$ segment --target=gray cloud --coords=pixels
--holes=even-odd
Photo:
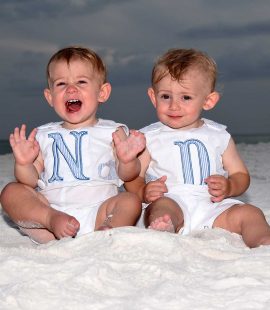
[[[243,80],[268,79],[269,77],[270,60],[265,51],[259,51],[256,49],[252,50],[249,50],[249,55],[244,57],[243,53],[239,52],[229,51],[226,55],[224,54],[220,57],[217,60],[220,76],[220,77],[224,82],[228,81]]]
[[[204,27],[199,27],[185,30],[178,32],[179,38],[192,39],[192,40],[197,39],[227,39],[248,37],[252,36],[265,35],[270,35],[270,21],[264,21],[266,22],[248,23],[239,25],[235,25],[220,23],[211,24]]]
[[[40,91],[44,88],[46,79],[45,78],[45,65],[47,61],[44,54],[31,52],[27,51],[29,52],[24,52],[18,55],[9,66],[8,73],[6,69],[6,74],[1,76],[1,89],[5,92],[7,97],[11,93],[15,93],[19,96],[24,96],[25,94],[29,94],[33,93],[36,94],[40,94]]]
[[[116,64],[109,66],[109,76],[110,80],[114,86],[123,86],[121,87],[140,85],[150,85],[150,77],[153,64],[153,60],[148,54],[148,57],[135,58],[123,64]]]
[[[113,87],[112,95],[108,103],[101,107],[102,116],[127,123],[132,127],[139,128],[156,119],[154,110],[145,92],[150,83],[151,69],[156,58],[171,47],[191,47],[200,49],[206,52],[216,60],[220,74],[219,81],[223,94],[221,104],[208,115],[214,119],[223,123],[229,123],[231,130],[242,133],[247,132],[247,120],[249,132],[270,132],[268,95],[270,82],[269,70],[270,30],[269,13],[270,5],[268,0],[223,1],[209,0],[139,0],[135,1],[121,0],[3,0],[0,4],[0,65],[1,69],[0,82],[1,101],[5,103],[0,115],[1,127],[0,138],[6,138],[14,126],[26,121],[29,128],[58,118],[45,102],[42,89],[46,86],[45,75],[45,67],[50,56],[61,47],[73,44],[85,45],[97,51],[107,63],[110,81]],[[254,103],[257,99],[257,109],[254,114]]]
[[[80,15],[91,14],[97,12],[101,10],[106,6],[111,5],[117,5],[125,0],[106,0],[64,0],[66,1],[58,0],[9,0],[5,1],[5,0],[0,2],[0,18],[6,20],[12,21],[13,20],[25,20],[29,18],[48,18],[65,17],[69,18],[75,15]]]

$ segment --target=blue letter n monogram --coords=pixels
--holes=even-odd
[[[185,185],[186,184],[194,184],[194,178],[192,160],[190,152],[190,146],[192,145],[196,146],[199,161],[200,177],[200,185],[204,184],[204,179],[208,177],[210,174],[210,163],[207,150],[205,146],[201,141],[194,139],[189,139],[191,140],[187,140],[184,142],[178,141],[174,142],[174,144],[179,146],[180,150],[182,164],[183,176]]]
[[[88,133],[85,131],[78,132],[72,131],[69,133],[74,136],[75,140],[75,159],[72,155],[70,151],[65,143],[61,134],[59,133],[54,133],[48,134],[48,137],[55,139],[52,145],[52,149],[54,160],[53,173],[48,182],[51,183],[54,181],[62,181],[63,179],[59,174],[59,167],[60,163],[59,152],[60,152],[67,163],[73,175],[76,179],[83,180],[87,180],[91,179],[83,175],[83,170],[82,157],[81,150],[82,136]]]

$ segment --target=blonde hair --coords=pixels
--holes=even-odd
[[[153,68],[152,73],[152,87],[155,88],[156,84],[166,76],[169,74],[175,80],[180,81],[185,73],[191,68],[195,68],[203,72],[208,77],[211,84],[211,91],[215,90],[216,79],[217,73],[217,67],[215,61],[210,57],[206,54],[200,51],[193,49],[170,49],[163,55],[158,59]]]
[[[48,83],[49,85],[50,79],[50,65],[54,62],[60,61],[63,60],[67,62],[68,65],[72,59],[80,59],[89,62],[92,66],[94,71],[98,74],[102,84],[104,84],[107,80],[107,70],[105,65],[101,58],[92,50],[90,49],[78,46],[69,46],[71,47],[66,47],[60,50],[53,55],[50,59],[47,65],[46,74]]]

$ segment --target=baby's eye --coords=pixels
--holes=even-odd
[[[170,99],[170,95],[168,94],[161,94],[160,98],[161,96],[161,99],[167,100]]]
[[[80,80],[79,79],[78,84],[86,84],[88,82],[85,80]]]
[[[65,82],[57,82],[56,84],[56,88],[57,87],[65,86],[66,85]]]
[[[191,96],[187,95],[185,95],[182,97],[183,101],[188,101],[192,99]]]

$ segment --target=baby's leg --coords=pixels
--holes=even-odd
[[[79,228],[79,223],[75,218],[64,213],[51,208],[45,197],[31,188],[19,183],[10,183],[5,187],[1,193],[1,204],[4,210],[7,214],[19,227],[23,228],[25,233],[26,233],[35,240],[39,242],[42,240],[43,242],[47,242],[53,239],[60,239],[69,236],[75,236]]]
[[[243,240],[246,244],[248,246],[252,248],[257,247],[261,245],[270,245],[270,227],[266,220],[264,215],[262,211],[258,208],[252,205],[246,204],[238,204],[240,205],[235,205],[228,209],[218,216],[214,222],[213,227],[219,227],[238,234],[242,236]]]
[[[146,209],[145,214],[145,226],[151,229],[176,233],[183,227],[184,221],[183,213],[181,209],[177,203],[173,200],[167,197],[162,197],[149,205]]]
[[[142,204],[137,195],[131,193],[123,192],[106,200],[101,206],[98,211],[95,226],[95,230],[104,230],[109,229],[115,227],[130,226],[134,226],[137,220],[141,213]]]

